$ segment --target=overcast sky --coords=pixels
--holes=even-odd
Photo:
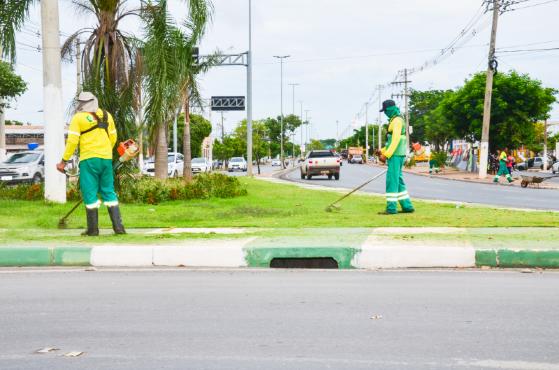
[[[285,115],[293,111],[291,83],[298,83],[295,92],[295,113],[300,114],[300,100],[313,123],[313,137],[325,138],[336,136],[338,120],[340,133],[349,132],[351,125],[364,119],[363,106],[375,93],[376,86],[393,80],[399,69],[418,67],[440,54],[440,50],[450,43],[472,19],[479,19],[467,35],[476,34],[467,43],[436,65],[411,76],[411,87],[419,90],[456,88],[473,73],[485,69],[491,18],[489,13],[478,17],[481,0],[253,0],[253,119],[278,115],[280,111],[280,65],[273,55],[291,55],[284,65],[284,84],[283,105]],[[559,33],[557,29],[558,0],[529,0],[517,6],[525,8],[506,13],[500,18],[497,42],[498,48],[513,49],[559,48]],[[42,55],[31,47],[40,44],[40,38],[33,34],[40,29],[40,10],[38,4],[31,13],[31,21],[18,36],[17,70],[29,84],[29,89],[7,113],[7,118],[42,124]],[[248,0],[214,0],[215,16],[201,45],[201,53],[206,54],[216,50],[234,53],[246,51],[248,46]],[[546,52],[504,53],[499,55],[499,71],[513,69],[541,80],[545,86],[559,88],[559,50]],[[246,69],[242,67],[217,67],[202,78],[202,92],[204,96],[246,94]],[[74,8],[69,0],[60,0],[61,32],[66,36],[81,27],[94,25],[94,19],[75,14]],[[75,64],[64,64],[62,70],[65,108],[69,105],[76,88]],[[230,131],[245,116],[246,112],[228,112],[224,114],[226,131]],[[172,13],[179,21],[186,13],[185,3],[178,0],[169,0]],[[131,18],[122,25],[128,31],[141,34],[142,30],[138,18]],[[378,118],[378,101],[371,99],[373,105],[369,110],[369,122]],[[400,91],[399,87],[384,89],[383,100]],[[216,111],[212,113],[212,122],[217,125],[222,118]],[[559,121],[559,108],[556,104],[551,118]],[[129,0],[129,8],[139,1]],[[220,134],[216,127],[213,133]]]

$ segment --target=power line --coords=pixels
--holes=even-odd
[[[559,1],[559,0],[548,0],[543,2],[531,5],[528,5],[511,9],[509,10],[513,11],[530,8],[536,7]]]
[[[526,52],[539,52],[552,51],[559,50],[559,47],[554,47],[556,48],[547,48],[531,49],[527,49],[507,50],[501,50],[497,52],[499,53],[507,53]]]

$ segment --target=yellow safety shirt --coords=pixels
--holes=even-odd
[[[70,159],[76,148],[79,144],[80,161],[92,158],[112,159],[112,150],[117,140],[117,132],[113,118],[111,114],[107,112],[108,116],[108,129],[98,128],[86,133],[83,132],[98,124],[96,117],[92,114],[87,112],[78,112],[73,116],[69,127],[66,148],[62,159],[66,161]],[[96,113],[97,116],[101,121],[103,117],[103,111],[99,108]]]

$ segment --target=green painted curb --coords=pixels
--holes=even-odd
[[[0,247],[0,266],[90,266],[91,247]]]
[[[524,267],[541,268],[559,268],[559,251],[555,250],[523,250],[517,251],[511,250],[502,249],[498,250],[476,250],[476,267],[486,266],[512,268]]]
[[[275,258],[325,258],[330,257],[336,260],[339,269],[352,269],[351,262],[355,254],[361,250],[348,247],[260,247],[245,248],[245,259],[249,267],[270,267],[270,262]]]
[[[486,266],[495,267],[499,266],[497,264],[497,252],[494,250],[476,250],[475,253],[475,263],[477,267]]]

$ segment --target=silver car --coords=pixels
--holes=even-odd
[[[37,184],[42,182],[44,178],[44,151],[36,150],[31,151],[24,151],[12,154],[5,162],[0,163],[0,181],[3,183],[13,184],[14,183],[22,183],[24,182]]]

